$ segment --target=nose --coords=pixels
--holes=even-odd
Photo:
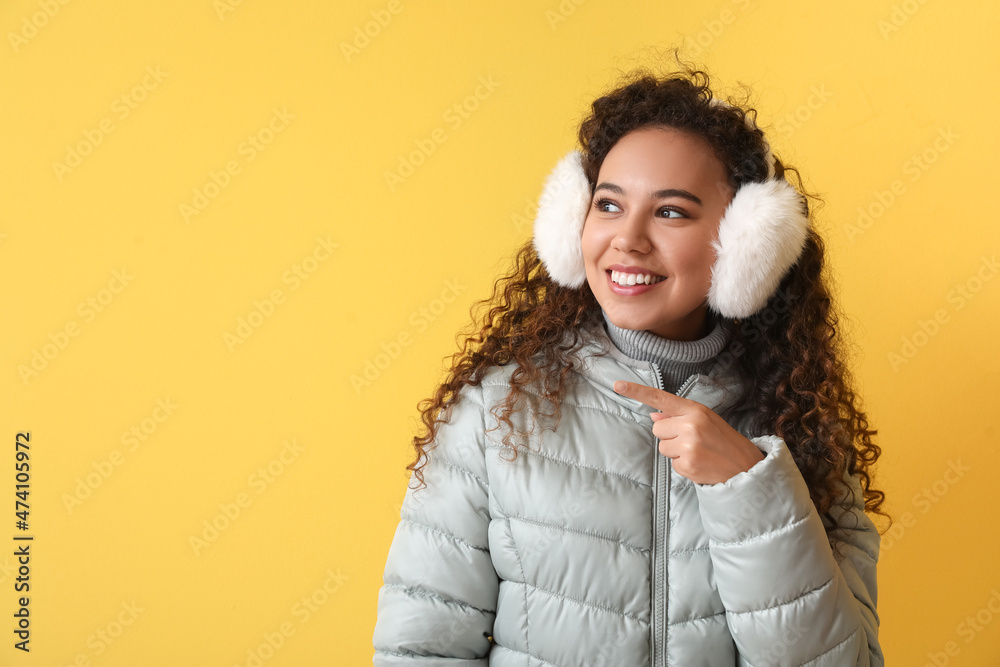
[[[624,252],[635,251],[645,253],[649,252],[652,247],[648,234],[647,221],[643,209],[634,209],[621,218],[612,243],[614,249]]]

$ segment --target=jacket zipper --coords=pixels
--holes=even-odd
[[[675,394],[680,397],[684,397],[691,385],[693,385],[697,378],[697,373],[689,377],[680,387]]]
[[[666,583],[666,556],[664,552],[666,523],[664,514],[666,497],[669,489],[669,479],[665,458],[659,454],[657,439],[654,435],[653,441],[654,473],[654,530],[653,569],[654,603],[651,617],[653,626],[653,667],[666,667],[665,645],[666,617],[663,605]],[[663,390],[663,384],[659,369],[654,362],[650,362],[654,372],[657,388]],[[668,486],[665,490],[662,485]]]
[[[670,488],[670,470],[668,458],[658,452],[658,439],[654,436],[653,440],[654,472],[654,529],[653,572],[654,600],[651,618],[653,630],[653,667],[667,667],[666,654],[666,639],[667,616],[663,604],[667,583],[667,555],[666,551],[667,533],[670,527],[666,520],[667,504]],[[677,396],[683,397],[698,378],[696,374],[689,377],[676,392]],[[658,389],[663,390],[663,383],[659,368],[654,362],[650,362],[653,369]]]

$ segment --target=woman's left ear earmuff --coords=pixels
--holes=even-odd
[[[708,307],[726,318],[746,318],[763,309],[784,276],[800,257],[807,236],[809,223],[800,194],[783,179],[769,178],[762,182],[747,182],[739,188],[720,220],[718,239],[711,244],[716,253],[708,295]],[[533,246],[551,278],[558,284],[571,288],[579,288],[587,281],[581,242],[583,229],[591,198],[590,186],[583,169],[581,152],[573,149],[561,159],[547,178],[540,199],[533,232]],[[769,174],[775,169],[770,163]]]

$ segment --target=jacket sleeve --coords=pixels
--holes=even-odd
[[[744,661],[740,665],[788,665],[873,667],[885,665],[878,638],[876,566],[880,541],[876,527],[864,511],[863,497],[858,476],[844,477],[854,490],[854,504],[850,511],[838,507],[833,513],[842,528],[835,537],[844,559],[836,560],[823,522],[811,500],[807,485],[782,438],[771,434],[750,439],[766,455],[763,460],[725,482],[712,485],[695,484],[719,593],[727,612],[727,622]]]
[[[484,448],[484,411],[481,387],[465,386],[448,421],[440,423],[433,445],[427,449],[423,476],[427,486],[414,491],[419,482],[411,475],[401,510],[401,516],[390,547],[378,598],[377,617],[373,638],[375,667],[418,665],[424,667],[487,666],[499,590],[499,578],[493,566],[488,546],[489,507]]]

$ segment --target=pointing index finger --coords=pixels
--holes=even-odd
[[[653,387],[626,381],[616,381],[613,385],[613,390],[620,395],[637,400],[644,404],[656,409],[672,414],[679,414],[684,400],[672,393]]]

